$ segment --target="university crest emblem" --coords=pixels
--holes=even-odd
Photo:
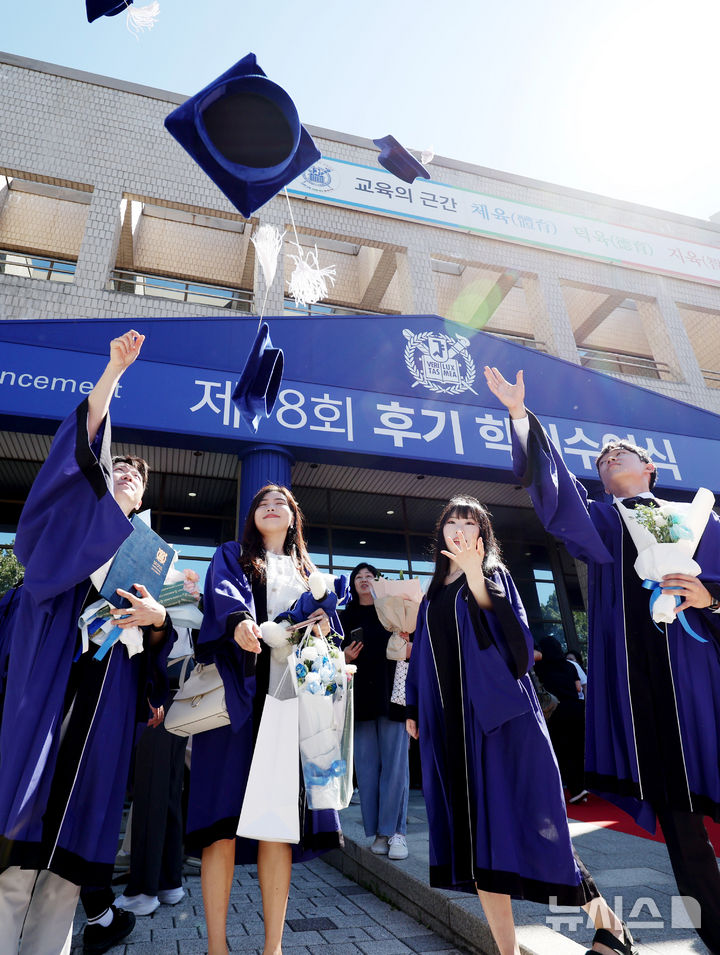
[[[476,373],[475,364],[468,348],[470,343],[468,339],[460,335],[453,337],[441,333],[431,332],[414,333],[408,329],[404,329],[403,334],[407,342],[404,352],[404,357],[406,366],[415,380],[413,386],[422,385],[430,391],[456,395],[468,390],[477,395],[473,387]]]

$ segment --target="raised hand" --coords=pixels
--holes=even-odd
[[[448,549],[440,552],[456,563],[466,575],[474,570],[478,571],[482,577],[482,566],[484,558],[484,542],[480,536],[475,544],[468,542],[463,532],[459,530],[460,542],[458,543],[453,539],[447,541]]]
[[[508,382],[496,367],[485,366],[484,373],[488,388],[510,412],[511,417],[516,418],[525,417],[526,413],[524,404],[525,392],[523,370],[518,370],[515,384]]]
[[[110,363],[116,371],[122,373],[135,361],[139,354],[145,337],[133,329],[131,329],[123,335],[112,340],[110,344]]]

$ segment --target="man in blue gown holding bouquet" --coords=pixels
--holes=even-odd
[[[638,554],[619,507],[659,506],[651,491],[658,474],[646,450],[622,441],[604,447],[597,458],[598,475],[613,503],[589,502],[585,489],[567,469],[561,455],[537,419],[526,410],[523,372],[518,372],[515,384],[508,382],[496,368],[484,368],[489,389],[508,409],[513,427],[512,453],[515,474],[528,491],[545,529],[564,542],[570,553],[588,564],[589,662],[586,741],[586,785],[624,809],[651,833],[659,820],[679,889],[698,934],[712,953],[720,955],[720,873],[703,821],[703,814],[720,821],[720,584],[720,519],[711,511],[694,556],[702,571],[698,577],[680,573],[667,574],[661,581],[662,592],[680,596],[674,620],[658,629],[647,606],[649,595],[633,566]],[[681,624],[680,612],[694,635]]]

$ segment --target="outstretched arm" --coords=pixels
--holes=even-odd
[[[110,342],[110,359],[102,375],[88,396],[88,437],[90,445],[94,441],[100,427],[108,412],[113,394],[121,376],[139,355],[145,336],[132,329]]]
[[[608,563],[611,558],[589,515],[586,490],[567,468],[559,451],[552,443],[537,419],[525,408],[525,385],[522,371],[518,372],[514,384],[506,380],[498,369],[486,366],[484,371],[488,388],[508,410],[513,423],[512,450],[514,472],[530,494],[535,510],[546,529],[564,542],[573,555],[582,559]]]
[[[522,370],[517,371],[516,382],[512,384],[506,380],[496,367],[485,366],[484,373],[487,385],[489,389],[509,411],[511,419],[515,420],[524,418],[528,415],[524,402],[525,395],[524,374]]]

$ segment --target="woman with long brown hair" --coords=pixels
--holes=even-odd
[[[323,851],[340,845],[342,840],[337,812],[301,810],[300,843],[258,842],[235,837],[252,757],[255,736],[266,694],[277,691],[285,666],[272,659],[269,647],[260,643],[260,624],[286,610],[308,588],[307,577],[315,569],[309,556],[303,532],[303,516],[290,490],[270,483],[257,492],[251,504],[241,542],[224,543],[214,554],[206,579],[203,623],[196,645],[197,661],[216,664],[223,680],[231,725],[196,735],[193,741],[187,844],[194,852],[202,851],[202,888],[208,932],[208,955],[227,955],[226,921],[235,863],[257,863],[265,926],[264,955],[279,955],[290,884],[292,861],[304,861]],[[321,608],[311,615],[326,634],[331,626],[341,633],[335,613],[331,621]]]
[[[570,838],[561,783],[543,716],[527,672],[533,661],[533,642],[517,590],[503,563],[487,510],[474,498],[457,497],[444,508],[436,527],[435,572],[419,613],[407,682],[408,732],[419,740],[430,835],[430,883],[434,886],[478,894],[501,955],[519,955],[511,904],[511,898],[584,907],[592,914],[597,928],[592,951],[633,955],[632,938],[604,901],[574,851]]]

